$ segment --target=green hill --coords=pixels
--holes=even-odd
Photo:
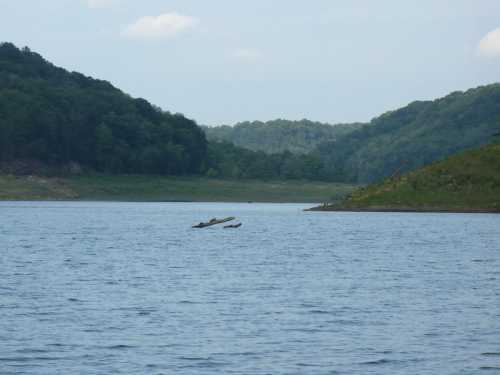
[[[390,178],[382,183],[358,189],[346,200],[341,204],[317,208],[321,210],[393,210],[440,211],[485,211],[500,212],[500,142],[496,142],[490,145],[464,152],[400,177]]]
[[[231,126],[203,127],[209,141],[227,141],[241,147],[255,151],[262,151],[269,154],[280,153],[287,151],[297,154],[305,154],[311,152],[320,144],[328,141],[332,141],[361,127],[361,124],[345,124],[331,125],[307,120],[293,121],[280,119],[272,121],[262,122],[258,121],[252,122],[244,122]]]
[[[248,150],[223,141],[207,142],[205,134],[197,124],[181,115],[163,111],[142,99],[134,99],[105,81],[93,79],[76,72],[70,72],[55,66],[27,48],[19,49],[11,43],[1,43],[0,48],[0,174],[59,176],[70,174],[136,174],[180,176],[185,175],[205,176],[227,179],[304,180],[331,180],[318,157],[285,152],[269,155],[259,151]]]
[[[383,114],[357,130],[341,137],[334,141],[320,145],[315,152],[330,169],[327,173],[335,180],[363,183],[379,181],[390,176],[397,170],[410,171],[444,158],[455,153],[484,145],[490,142],[492,134],[500,129],[500,84],[493,84],[462,92],[455,92],[443,98],[432,101],[417,101],[401,109]]]
[[[302,180],[317,180],[356,183],[379,181],[398,170],[410,171],[455,153],[486,144],[500,126],[500,83],[462,92],[457,92],[435,101],[415,102],[402,109],[384,114],[367,124],[332,125],[302,121],[278,120],[266,123],[241,123],[234,127],[204,128],[212,141],[207,142],[205,132],[193,121],[181,115],[163,111],[142,99],[134,99],[107,82],[58,68],[27,48],[19,49],[9,42],[0,45],[0,174],[21,174],[62,175],[70,173],[185,175],[205,176],[228,179]],[[315,151],[306,153],[318,145]]]
[[[397,171],[408,172],[462,151],[488,144],[492,135],[500,126],[500,84],[493,84],[461,92],[456,92],[434,101],[416,101],[403,108],[385,113],[366,124],[361,123],[333,125],[312,122],[307,120],[295,121],[278,120],[267,122],[244,122],[234,126],[204,127],[208,139],[212,141],[226,141],[247,149],[271,153],[284,151],[308,156],[319,170],[312,174],[328,180],[355,183],[369,183],[379,181],[390,176]]]
[[[78,73],[58,68],[27,48],[21,50],[9,43],[1,43],[0,48],[0,164],[9,169],[13,162],[29,159],[45,165],[63,167],[70,164],[100,172],[113,173],[150,173],[180,175],[203,172],[207,157],[207,142],[203,131],[192,121],[181,115],[162,111],[143,99],[135,99],[125,94],[107,82],[90,78]]]

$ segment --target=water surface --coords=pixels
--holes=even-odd
[[[304,213],[304,205],[270,204],[131,203],[76,203],[0,202],[0,375],[9,374],[305,374],[459,374],[500,373],[500,215],[476,214],[368,213]],[[216,216],[236,216],[244,223],[240,229],[226,230],[219,226],[198,230],[189,226]]]

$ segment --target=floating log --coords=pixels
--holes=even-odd
[[[224,226],[225,229],[230,228],[238,228],[243,224],[241,223],[237,223],[239,224],[228,225]]]
[[[204,228],[210,226],[219,224],[234,220],[236,218],[234,217],[226,217],[228,218],[220,219],[214,218],[209,221],[210,222],[203,223],[205,222],[201,222],[198,224],[191,227],[193,228]]]

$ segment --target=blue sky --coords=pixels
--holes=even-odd
[[[131,95],[143,97],[166,110],[183,113],[201,124],[216,125],[248,120],[293,119],[305,118],[332,123],[363,121],[416,100],[433,99],[454,91],[500,81],[500,1],[496,0],[376,0],[313,0],[309,1],[281,0],[177,0],[0,0],[0,40],[30,47],[57,65],[109,81]]]

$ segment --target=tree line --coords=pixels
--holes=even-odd
[[[257,121],[251,122],[243,122],[230,126],[225,125],[212,127],[202,126],[205,132],[209,141],[227,141],[233,143],[238,146],[255,151],[262,151],[269,154],[278,153],[289,151],[295,154],[307,154],[315,150],[317,146],[325,142],[333,141],[361,127],[363,124],[359,123],[330,125],[325,123],[315,122],[305,119],[297,121],[292,121],[280,119],[264,122]]]

